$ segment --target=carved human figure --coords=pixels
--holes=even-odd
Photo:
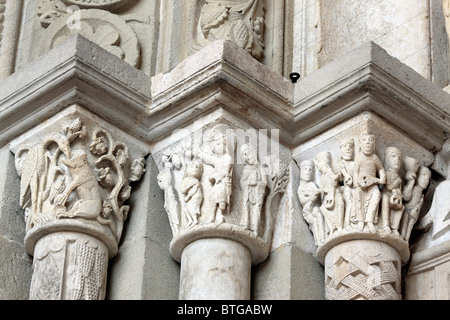
[[[181,187],[181,191],[184,196],[184,200],[185,204],[183,211],[189,227],[195,226],[199,221],[199,217],[201,213],[201,205],[203,201],[203,194],[202,187],[200,182],[203,170],[202,164],[198,161],[194,160],[188,164],[183,178]]]
[[[325,240],[325,225],[323,216],[320,210],[321,198],[321,192],[314,180],[315,165],[313,160],[306,160],[301,162],[300,167],[301,172],[300,175],[300,184],[297,192],[302,208],[302,213],[312,232],[315,240],[316,245],[320,246]]]
[[[365,133],[361,135],[359,140],[361,152],[358,153],[355,159],[354,182],[355,180],[355,212],[359,230],[362,231],[365,225],[365,223],[371,233],[376,231],[374,224],[375,224],[378,217],[378,209],[381,198],[381,194],[378,186],[386,184],[386,174],[382,164],[375,152],[375,139],[374,135]]]
[[[385,159],[386,183],[382,189],[381,208],[381,226],[385,232],[392,232],[399,235],[399,231],[400,223],[404,209],[404,206],[402,200],[402,179],[399,175],[398,172],[401,166],[402,158],[401,152],[398,148],[392,147],[388,147],[385,151]]]
[[[181,226],[180,219],[180,212],[178,198],[175,190],[173,186],[173,182],[172,173],[170,169],[166,168],[158,174],[158,184],[160,188],[164,191],[164,206],[168,214],[171,228],[174,235],[178,232]]]
[[[355,165],[354,158],[354,152],[355,144],[353,138],[341,140],[340,146],[341,154],[341,158],[339,162],[340,175],[341,175],[340,179],[343,185],[340,189],[344,199],[345,207],[344,227],[350,228],[351,221],[356,219],[352,214],[353,202],[353,188],[354,184],[353,177],[353,173]]]
[[[345,203],[339,188],[340,174],[336,174],[331,167],[331,154],[328,152],[321,152],[316,156],[315,163],[317,168],[322,174],[320,179],[321,201],[322,199],[321,211],[325,219],[326,224],[330,236],[334,233],[342,230],[344,226]]]
[[[220,224],[224,222],[224,216],[229,210],[232,186],[233,160],[227,147],[227,140],[225,134],[216,128],[213,128],[210,133],[209,139],[208,143],[212,154],[203,151],[196,145],[194,146],[196,155],[206,163],[210,165],[214,168],[215,172],[213,177],[210,181],[212,185],[210,200],[216,204],[215,209],[209,222],[215,222],[216,224]]]
[[[267,183],[267,176],[257,158],[255,150],[245,143],[240,150],[242,158],[244,162],[244,166],[240,180],[240,185],[243,191],[242,202],[242,208],[243,226],[257,234],[264,200]]]
[[[428,168],[421,166],[419,170],[416,183],[412,189],[404,189],[405,211],[402,221],[401,230],[401,234],[407,242],[408,242],[413,228],[419,216],[424,200],[424,196],[423,192],[428,186],[431,176],[431,172]]]

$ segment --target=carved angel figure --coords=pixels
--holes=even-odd
[[[206,0],[201,12],[200,21],[200,28],[204,38],[211,42],[219,39],[226,40],[232,40],[251,54],[254,58],[258,60],[262,57],[264,50],[263,36],[264,20],[264,13],[263,2],[259,0]]]

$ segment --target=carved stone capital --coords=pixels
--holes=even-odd
[[[325,265],[326,281],[326,298],[331,299],[399,299],[401,294],[400,277],[401,266],[406,264],[410,259],[409,240],[413,228],[418,219],[432,172],[427,168],[431,163],[428,153],[378,117],[371,116],[352,121],[352,127],[348,123],[334,128],[334,134],[326,140],[317,139],[315,146],[301,146],[297,151],[302,159],[308,153],[310,158],[297,161],[300,167],[300,181],[297,194],[302,207],[302,213],[312,232],[316,243],[318,260]],[[370,277],[375,277],[372,282]]]
[[[162,150],[153,154],[160,166],[160,172],[158,176],[158,184],[164,192],[166,209],[172,229],[173,237],[170,248],[172,256],[176,261],[181,261],[182,252],[187,245],[199,239],[218,238],[233,240],[248,248],[251,254],[253,264],[262,263],[268,256],[280,195],[285,192],[288,180],[289,169],[277,153],[262,155],[262,148],[267,148],[267,137],[262,141],[258,141],[258,131],[250,129],[246,131],[223,120],[198,128],[194,131],[181,130],[173,135],[174,143]],[[275,149],[272,144],[273,151],[279,151],[279,145]],[[245,142],[245,138],[250,139],[250,143]]]
[[[131,184],[139,180],[145,170],[144,154],[135,140],[104,122],[83,108],[75,105],[50,119],[45,123],[18,138],[10,144],[16,159],[16,168],[21,179],[20,204],[25,213],[26,227],[27,232],[25,242],[27,252],[32,255],[37,241],[46,234],[57,232],[79,232],[89,234],[104,242],[108,248],[110,257],[115,256],[122,232],[130,208],[127,201],[131,193]]]

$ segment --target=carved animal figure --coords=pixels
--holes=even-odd
[[[32,228],[39,219],[41,212],[44,192],[45,192],[49,166],[46,150],[51,144],[56,143],[59,149],[66,157],[70,156],[71,149],[69,140],[64,136],[58,133],[53,133],[46,136],[38,145],[31,147],[24,147],[17,152],[16,159],[16,167],[21,178],[20,199],[20,206],[28,211],[30,215],[27,219],[27,229]],[[22,153],[27,152],[26,156],[22,159]]]
[[[70,159],[62,159],[62,162],[68,167],[73,179],[72,182],[64,193],[62,199],[58,201],[60,205],[64,206],[69,196],[74,190],[77,192],[79,199],[73,206],[71,210],[64,212],[59,211],[57,215],[59,219],[65,217],[70,218],[74,218],[76,217],[88,219],[95,219],[100,215],[102,208],[102,199],[99,185],[88,163],[86,154],[84,152]]]

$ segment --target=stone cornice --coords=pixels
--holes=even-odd
[[[243,116],[257,128],[276,128],[281,130],[280,137],[283,143],[289,146],[296,146],[338,124],[364,112],[369,111],[380,116],[398,127],[423,146],[432,152],[439,150],[446,136],[448,128],[450,96],[441,89],[418,74],[412,69],[391,56],[383,49],[371,42],[360,47],[335,60],[293,85],[288,81],[251,58],[248,54],[230,42],[219,41],[191,56],[169,72],[155,76],[152,80],[152,93],[153,103],[150,115],[162,119],[178,126],[219,105],[238,115]],[[158,134],[170,133],[153,122],[154,129],[158,128]],[[193,93],[201,99],[192,99]]]
[[[293,144],[297,145],[328,128],[365,111],[371,111],[383,117],[403,130],[412,138],[419,141],[430,151],[439,150],[447,132],[450,114],[450,96],[441,89],[421,76],[412,69],[391,56],[383,49],[374,43],[370,42],[331,62],[297,83],[294,96],[294,116],[295,127],[304,129],[296,132]]]
[[[372,112],[392,123],[431,152],[439,150],[448,132],[450,95],[424,78],[373,43],[368,43],[333,61],[295,84],[253,59],[247,52],[229,41],[218,41],[190,56],[169,72],[150,78],[81,36],[73,36],[61,45],[3,81],[0,90],[0,129],[0,144],[3,145],[75,102],[100,115],[113,124],[150,144],[170,134],[174,128],[179,128],[190,123],[199,116],[209,113],[219,107],[247,120],[254,128],[279,129],[281,142],[287,146],[294,147],[329,128],[366,111]]]
[[[151,85],[150,79],[142,72],[134,68],[108,52],[79,35],[75,35],[31,64],[2,81],[0,88],[0,103],[1,107],[0,116],[0,145],[3,145],[74,103],[79,103],[121,128],[138,137],[142,136],[146,130],[140,127],[140,121],[151,101],[149,96]]]

